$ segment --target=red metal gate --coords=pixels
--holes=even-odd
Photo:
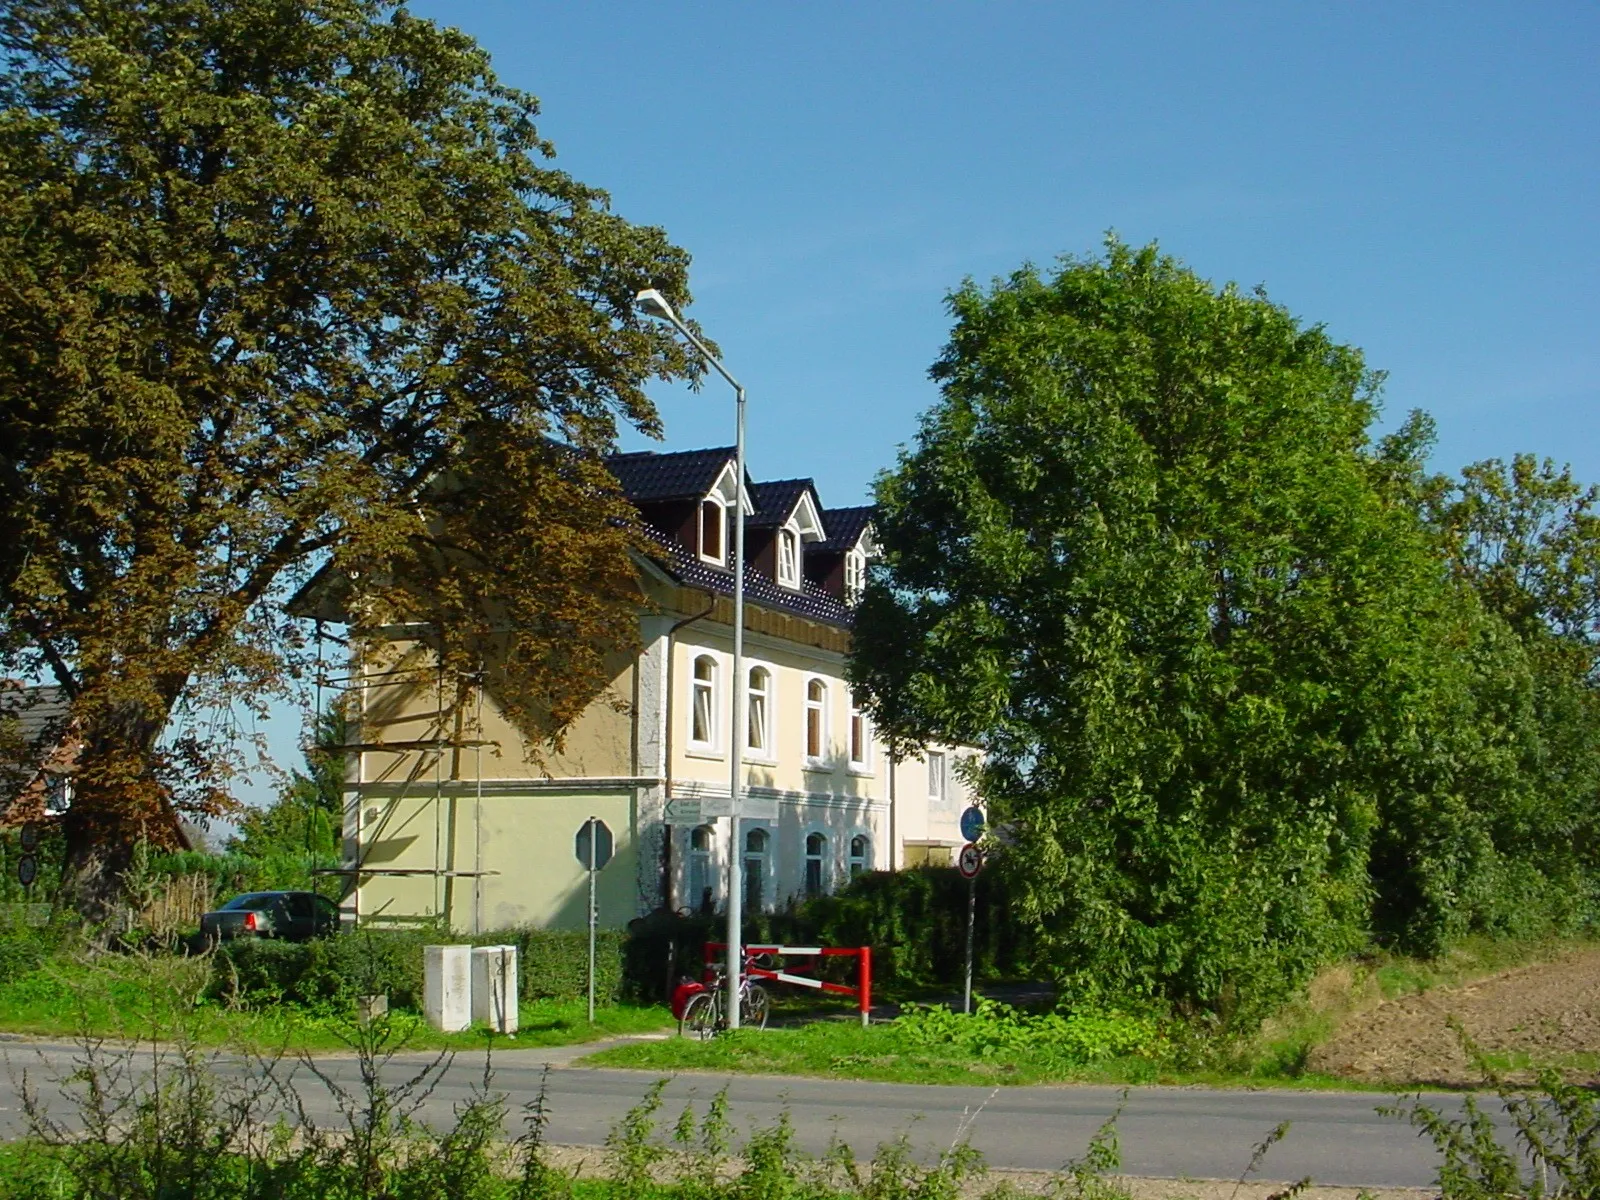
[[[857,997],[862,1026],[868,1025],[871,1002],[871,948],[867,946],[851,948],[785,946],[784,945],[745,945],[746,973],[752,977],[833,993]],[[748,960],[763,955],[778,957],[854,957],[858,964],[858,983],[851,986],[755,965]],[[704,945],[707,983],[712,978],[714,964],[726,949],[726,944],[709,942]]]

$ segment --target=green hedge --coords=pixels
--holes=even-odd
[[[826,945],[870,945],[873,949],[874,978],[882,988],[959,987],[964,971],[969,885],[954,868],[918,868],[896,872],[868,872],[834,895],[820,897],[772,919],[773,930],[785,940],[816,941]],[[1010,890],[1003,872],[991,866],[977,880],[974,931],[974,975],[987,980],[1031,978],[1034,974],[1034,945],[1014,913]]]
[[[964,968],[968,885],[954,868],[919,868],[902,871],[865,873],[835,895],[819,897],[781,911],[753,916],[744,925],[745,942],[872,947],[875,990],[886,992],[960,986]],[[699,976],[706,941],[722,941],[726,929],[722,917],[675,917],[658,914],[635,923],[625,954],[628,992],[646,999],[661,999],[669,976]],[[1004,876],[991,869],[978,878],[974,941],[974,974],[984,980],[1031,978],[1034,972],[1033,943],[1011,914],[1011,899]],[[824,976],[853,983],[853,960],[825,959]]]
[[[345,1003],[356,995],[386,993],[393,1005],[420,1011],[423,1001],[423,946],[445,942],[479,945],[512,944],[519,950],[519,996],[524,1002],[544,999],[573,1000],[587,996],[587,932],[523,930],[498,931],[466,937],[445,937],[433,932],[363,930],[301,944],[242,938],[222,944],[214,959],[211,994],[216,998],[252,1005],[284,1001],[306,1005]],[[623,995],[623,933],[603,930],[597,935],[597,999],[606,1004]]]

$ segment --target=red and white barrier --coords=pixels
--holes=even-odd
[[[857,997],[862,1026],[868,1025],[871,1002],[871,947],[804,947],[754,944],[744,946],[747,973],[751,978],[768,980],[833,993]],[[856,986],[845,985],[780,970],[756,966],[748,960],[763,955],[778,957],[854,957],[858,964],[858,981]],[[718,961],[727,944],[705,943],[703,961],[707,964],[706,979],[709,983],[714,973],[710,965]]]

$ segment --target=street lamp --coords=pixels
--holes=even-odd
[[[656,288],[638,292],[634,302],[640,313],[669,322],[736,391],[736,520],[734,544],[733,647],[731,705],[729,855],[727,866],[727,925],[726,1018],[729,1029],[740,1027],[739,985],[742,974],[742,850],[739,844],[743,789],[743,704],[744,700],[743,659],[745,565],[745,390],[719,360],[681,320],[663,295]]]

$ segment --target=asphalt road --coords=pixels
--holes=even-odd
[[[768,1125],[788,1109],[801,1147],[820,1153],[836,1134],[867,1159],[879,1144],[906,1131],[924,1157],[950,1145],[962,1125],[992,1167],[1051,1171],[1082,1152],[1096,1129],[1118,1107],[1120,1089],[1092,1086],[983,1088],[898,1085],[785,1077],[684,1075],[670,1081],[660,1120],[668,1128],[688,1099],[702,1103],[727,1083],[736,1124],[744,1128]],[[1140,1176],[1235,1179],[1249,1161],[1253,1149],[1279,1122],[1292,1121],[1291,1131],[1270,1152],[1256,1177],[1289,1180],[1308,1175],[1321,1185],[1426,1187],[1434,1182],[1436,1154],[1407,1124],[1374,1111],[1389,1098],[1376,1093],[1221,1090],[1145,1087],[1130,1090],[1118,1124],[1124,1172]],[[516,1110],[546,1087],[550,1142],[596,1146],[657,1077],[653,1073],[564,1066],[592,1046],[562,1050],[497,1052],[493,1084]],[[36,1084],[65,1076],[75,1051],[64,1045],[14,1042],[0,1045],[0,1136],[15,1137],[23,1131],[18,1092],[23,1072]],[[419,1113],[431,1123],[445,1121],[483,1079],[483,1059],[463,1054],[453,1062]],[[302,1065],[295,1068],[291,1085],[318,1123],[338,1118],[327,1085]],[[350,1086],[358,1079],[353,1059],[319,1058],[318,1068],[338,1085]],[[407,1054],[391,1062],[385,1077],[395,1082],[415,1073],[426,1057]],[[245,1069],[236,1061],[222,1061],[221,1073],[241,1077]],[[1430,1102],[1455,1109],[1456,1098],[1436,1095]]]

